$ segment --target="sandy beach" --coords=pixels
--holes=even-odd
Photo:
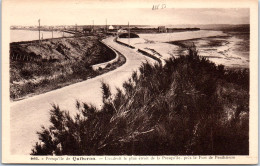
[[[133,38],[129,40],[120,38],[118,40],[125,43],[132,45],[137,48],[143,49],[148,52],[154,54],[155,50],[163,59],[167,59],[171,57],[177,57],[186,53],[187,50],[182,46],[187,46],[193,43],[196,47],[199,52],[199,55],[207,58],[218,65],[224,65],[227,67],[236,67],[248,68],[249,64],[249,49],[245,48],[241,50],[241,44],[245,40],[234,35],[232,35],[219,31],[199,30],[201,31],[189,32],[170,33],[152,34],[139,34],[140,38]]]

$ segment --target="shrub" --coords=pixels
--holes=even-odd
[[[129,36],[129,34],[127,33],[123,33],[119,35],[119,38],[128,38]],[[130,33],[130,38],[139,38],[139,36],[138,35],[134,33]]]
[[[33,77],[33,72],[32,71],[27,69],[24,69],[20,71],[21,78],[22,77],[26,79],[29,79]]]

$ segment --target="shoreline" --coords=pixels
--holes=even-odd
[[[179,41],[167,42],[167,43],[178,46],[181,50],[179,51],[183,52],[191,45],[195,44],[200,55],[201,56],[206,58],[218,65],[224,65],[226,69],[227,68],[231,69],[235,69],[242,68],[240,69],[249,68],[249,52],[246,51],[247,48],[243,48],[246,50],[240,51],[236,50],[237,45],[243,41],[244,42],[243,40],[235,36],[230,35],[228,36],[219,36],[200,38]]]
[[[171,57],[177,57],[180,55],[186,54],[184,49],[186,48],[194,43],[199,51],[200,56],[205,57],[209,59],[218,65],[222,64],[223,65],[228,68],[249,68],[249,47],[248,43],[249,37],[249,33],[245,33],[241,34],[236,32],[235,34],[229,33],[225,33],[221,31],[201,31],[192,33],[188,32],[167,34],[168,33],[164,33],[160,35],[140,34],[140,38],[130,40],[131,46],[147,51],[152,54],[154,53],[150,50],[154,50],[161,55],[163,59],[167,59]],[[128,43],[128,39],[120,39],[121,42]]]

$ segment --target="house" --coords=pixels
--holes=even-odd
[[[114,28],[111,24],[108,28],[108,30],[114,30]]]
[[[119,34],[123,33],[127,33],[128,31],[124,29],[120,28],[117,32]]]
[[[83,33],[88,33],[92,32],[92,28],[86,27],[83,28]]]

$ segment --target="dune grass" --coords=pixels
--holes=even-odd
[[[249,155],[249,72],[247,69],[237,71],[223,68],[225,66],[218,66],[204,58],[199,56],[195,48],[189,48],[188,55],[167,60],[165,65],[144,63],[140,68],[140,72],[134,72],[131,78],[123,84],[123,89],[118,89],[116,94],[112,95],[109,87],[106,83],[102,83],[103,99],[103,107],[99,110],[93,106],[86,103],[77,102],[78,115],[72,116],[66,111],[60,109],[58,105],[53,105],[53,109],[50,112],[51,116],[50,120],[52,125],[38,132],[40,142],[36,143],[32,150],[32,155],[144,155]]]

